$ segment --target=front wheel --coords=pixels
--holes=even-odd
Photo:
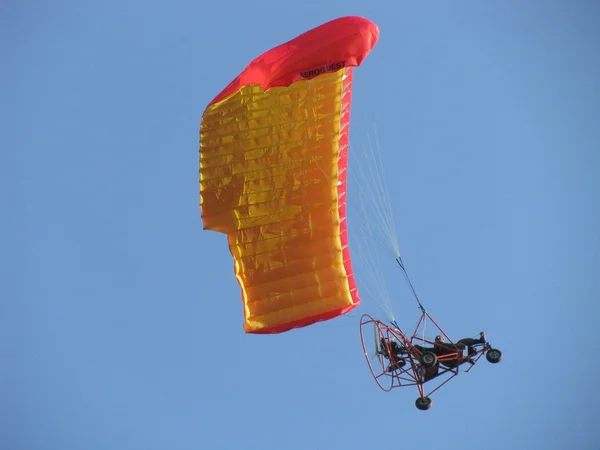
[[[491,363],[499,363],[502,358],[502,353],[500,350],[496,349],[490,349],[486,354],[486,359]]]
[[[432,400],[428,397],[418,397],[415,403],[416,407],[420,410],[427,410],[431,408],[432,404]]]

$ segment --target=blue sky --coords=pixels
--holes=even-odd
[[[599,180],[600,170],[600,7],[594,1],[414,2],[221,2],[61,1],[3,2],[0,9],[2,64],[2,162],[0,169],[3,205],[0,302],[1,369],[0,376],[0,447],[15,450],[289,449],[442,448],[481,449],[599,449],[597,332],[600,252]],[[357,313],[274,337],[243,334],[241,301],[224,235],[202,230],[198,193],[198,134],[201,115],[207,103],[258,54],[328,20],[345,15],[362,15],[380,25],[379,44],[355,73],[350,140],[356,153],[366,146],[368,132],[376,125],[401,250],[412,279],[427,309],[454,339],[486,331],[489,340],[505,354],[501,365],[480,364],[433,395],[434,407],[425,413],[414,408],[415,389],[381,392],[369,374],[360,345],[358,323],[361,312],[377,314],[374,299],[365,298]],[[411,329],[419,315],[392,260],[385,274],[399,325]]]

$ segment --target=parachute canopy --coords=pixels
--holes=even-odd
[[[352,78],[352,68],[360,64],[377,42],[379,31],[375,24],[361,17],[343,17],[322,25],[260,55],[208,105],[203,115],[200,133],[200,201],[204,228],[227,234],[229,247],[233,257],[235,274],[241,288],[245,317],[244,330],[249,333],[278,333],[337,317],[358,306],[360,301],[353,274],[348,246],[346,222],[346,176]]]

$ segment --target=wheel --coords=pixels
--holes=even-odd
[[[426,368],[430,368],[436,365],[437,361],[437,358],[435,354],[430,352],[423,352],[420,358],[420,363]]]
[[[490,349],[486,354],[486,359],[491,363],[499,363],[502,358],[502,353],[500,350],[496,349]]]
[[[432,404],[432,400],[428,397],[418,397],[415,403],[416,407],[420,410],[427,410],[431,408]]]

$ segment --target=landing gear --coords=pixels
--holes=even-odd
[[[426,368],[430,368],[435,366],[437,362],[437,358],[435,354],[431,352],[423,352],[420,358],[420,363]]]
[[[416,407],[420,410],[427,410],[431,408],[432,404],[432,400],[428,397],[419,397],[415,402]]]
[[[491,363],[499,363],[502,358],[502,353],[500,350],[491,348],[493,349],[488,350],[486,354],[486,359]]]

